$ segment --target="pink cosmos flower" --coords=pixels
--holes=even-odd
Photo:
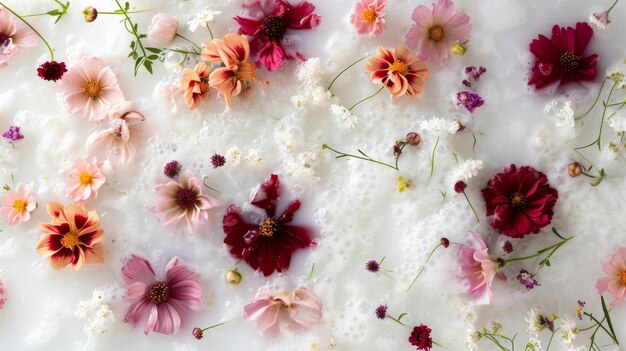
[[[471,233],[470,237],[473,241],[476,248],[460,245],[459,253],[459,257],[461,268],[460,274],[462,279],[466,280],[469,284],[468,293],[473,294],[474,300],[480,300],[485,299],[486,304],[490,304],[493,298],[493,292],[491,288],[494,277],[497,275],[498,266],[496,262],[491,259],[488,253],[488,247],[481,237],[475,233]]]
[[[167,225],[171,223],[180,224],[184,218],[191,233],[195,231],[195,226],[200,223],[205,223],[208,219],[208,211],[213,208],[220,206],[222,202],[217,199],[203,194],[202,189],[203,184],[201,179],[195,177],[191,171],[185,170],[179,175],[178,180],[172,179],[166,183],[157,185],[154,190],[160,197],[160,201],[150,210],[164,214],[164,224]]]
[[[103,121],[107,116],[108,110],[116,103],[124,101],[124,95],[119,86],[115,73],[112,68],[103,61],[94,57],[83,57],[79,63],[62,76],[60,93],[66,108],[72,113],[79,113],[86,117],[91,121]]]
[[[81,201],[91,199],[97,197],[97,191],[105,182],[105,178],[101,171],[104,164],[103,162],[99,162],[95,157],[90,156],[84,159],[82,158],[76,158],[74,162],[73,167],[66,175],[66,188],[67,196],[71,198],[74,201]]]
[[[112,106],[109,111],[111,115],[110,128],[106,130],[95,132],[90,135],[87,140],[86,145],[90,153],[98,152],[105,154],[107,159],[115,169],[130,164],[135,158],[138,151],[148,139],[150,134],[142,122],[145,120],[144,116],[138,112],[132,110],[132,102],[126,101],[122,101]]]
[[[453,2],[449,0],[437,0],[432,6],[432,10],[423,5],[417,6],[413,12],[412,18],[415,23],[411,27],[405,37],[407,42],[411,48],[416,50],[419,58],[424,61],[437,61],[441,64],[445,64],[449,57],[449,52],[452,44],[456,42],[461,43],[468,41],[470,32],[472,28],[469,22],[470,18],[463,12],[459,12],[455,11]]]
[[[153,331],[159,333],[170,335],[178,331],[191,310],[198,310],[201,305],[201,298],[204,292],[198,281],[198,276],[185,265],[176,256],[166,265],[165,279],[157,279],[153,269],[146,259],[133,255],[129,261],[122,268],[122,281],[128,287],[125,300],[130,304],[123,321],[135,325],[146,316],[148,316],[144,331],[146,335]]]
[[[0,309],[4,309],[3,308],[6,302],[6,291],[3,283],[0,279]]]
[[[626,247],[621,247],[614,253],[608,256],[602,263],[603,266],[602,271],[608,275],[598,279],[596,286],[600,294],[604,294],[607,290],[613,298],[611,305],[616,306],[623,304],[626,300]]]
[[[275,292],[271,291],[266,287],[261,287],[256,294],[252,302],[244,307],[244,319],[253,324],[262,336],[275,337],[285,328],[296,331],[304,330],[310,328],[320,320],[322,316],[322,303],[320,299],[308,289],[304,288],[297,288],[293,291],[287,291]]]
[[[350,18],[351,22],[357,30],[358,34],[362,35],[377,36],[381,35],[385,29],[384,11],[388,0],[359,0],[355,5],[353,13]]]
[[[149,28],[148,34],[148,38],[155,44],[164,47],[169,45],[174,39],[177,33],[178,25],[179,24],[178,20],[175,16],[163,13],[158,13],[152,18],[152,22]]]
[[[26,27],[17,28],[16,19],[4,8],[0,7],[0,67],[6,66],[9,62],[17,57],[20,48],[34,47],[39,43],[39,39],[35,33],[30,28]]]
[[[32,184],[24,185],[19,183],[14,191],[6,192],[3,198],[2,205],[0,208],[0,216],[6,219],[9,226],[13,226],[21,222],[27,222],[30,218],[30,214],[36,207],[36,198],[31,193]]]

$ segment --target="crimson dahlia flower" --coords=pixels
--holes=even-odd
[[[553,213],[553,208],[558,198],[558,192],[548,184],[548,179],[544,174],[528,166],[523,166],[518,169],[515,164],[511,164],[508,168],[492,177],[482,192],[486,204],[488,216],[493,216],[492,226],[508,237],[521,238],[530,233],[538,233],[540,229],[550,224]]]
[[[293,200],[281,215],[276,216],[276,209],[280,192],[278,175],[272,174],[270,178],[260,187],[251,199],[250,204],[257,207],[265,212],[265,218],[258,222],[249,222],[244,219],[240,208],[236,205],[231,205],[227,210],[223,220],[223,228],[226,235],[224,243],[228,245],[231,254],[237,258],[244,260],[254,269],[261,272],[267,277],[275,271],[282,272],[289,268],[291,257],[296,250],[314,246],[313,234],[309,228],[289,224],[292,220],[295,213],[300,207],[300,200]]]

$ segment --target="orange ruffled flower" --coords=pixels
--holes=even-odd
[[[221,39],[214,39],[210,44],[204,44],[201,56],[203,60],[210,62],[220,62],[225,65],[212,72],[209,78],[209,85],[218,90],[219,94],[224,96],[225,102],[229,109],[232,105],[232,97],[240,94],[243,92],[249,93],[251,82],[264,86],[257,78],[256,73],[256,68],[253,64],[247,63],[250,50],[248,40],[243,36],[235,34],[230,34]]]
[[[64,207],[60,202],[49,202],[46,209],[52,218],[51,223],[41,223],[40,227],[46,235],[40,239],[36,246],[38,252],[41,256],[48,257],[53,269],[60,269],[70,264],[73,271],[77,271],[84,263],[88,264],[104,262],[104,249],[101,243],[104,233],[100,226],[99,219],[95,211],[88,212],[80,205],[76,203],[70,204]]]
[[[390,93],[394,102],[405,94],[414,98],[424,92],[424,82],[429,76],[428,67],[414,55],[403,45],[397,45],[395,49],[391,49],[384,47],[378,47],[376,55],[371,58],[366,65],[366,70],[370,75],[370,79],[375,83],[382,83]]]
[[[181,87],[183,91],[183,97],[186,104],[191,111],[198,107],[200,103],[208,99],[209,93],[209,76],[211,72],[211,68],[203,63],[198,63],[193,70],[186,67],[182,72]]]

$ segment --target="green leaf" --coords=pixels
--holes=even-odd
[[[546,266],[550,267],[551,265],[550,260],[546,260],[545,263]]]
[[[397,319],[398,319],[399,322],[403,317],[407,315],[407,313],[403,313],[399,315]]]
[[[148,58],[148,60],[154,60],[158,59],[159,56],[157,55],[150,55],[146,58]]]
[[[606,318],[609,329],[612,333],[611,337],[615,342],[618,346],[620,344],[619,343],[616,337],[616,335],[611,321],[609,312],[608,310],[603,296],[601,294],[601,303],[605,318]]]
[[[148,71],[151,74],[153,74],[152,66],[152,62],[147,60],[145,61],[144,62],[144,66]]]
[[[150,47],[146,47],[145,49],[150,52],[158,54],[161,53],[162,50],[158,48]]]
[[[130,46],[130,48],[134,49],[136,44],[135,41],[131,41]]]

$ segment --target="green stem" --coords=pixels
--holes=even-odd
[[[180,53],[183,54],[200,55],[200,53],[194,51],[190,51],[179,49],[173,49],[167,48],[163,50],[166,50],[172,52]]]
[[[507,259],[498,258],[499,267],[502,268],[508,264],[513,262],[522,261],[535,258],[540,256],[549,251],[551,251],[546,258],[541,261],[540,265],[544,265],[546,261],[548,261],[551,257],[560,247],[573,238],[573,237],[564,238],[557,233],[555,228],[553,228],[553,232],[562,239],[562,240],[554,244],[540,250],[536,253],[531,255]]]
[[[407,326],[405,324],[400,321],[400,320],[393,317],[389,315],[385,316],[390,319],[403,326]]]
[[[50,45],[39,32],[22,17],[5,5],[4,3],[0,2],[0,6],[1,5],[19,19],[37,34],[47,47],[51,57],[50,61],[54,61],[54,53],[52,48]]]
[[[221,322],[223,323],[220,323],[210,326],[206,328],[202,329],[202,332],[204,332],[204,331],[212,329],[220,326],[226,324],[226,322]]]
[[[552,332],[548,343],[545,351],[549,351],[549,349],[553,340],[555,333],[561,328],[558,328],[553,331]]]
[[[328,90],[329,90],[338,78],[349,69],[366,58],[368,57],[366,56],[365,56],[360,59],[356,61],[340,72],[331,82],[327,89]]]
[[[381,161],[375,160],[365,154],[359,150],[360,153],[366,157],[350,154],[344,153],[336,150],[332,148],[326,144],[322,144],[322,149],[328,149],[337,154],[339,154],[339,156],[334,157],[336,158],[351,157],[371,162],[389,167],[398,171],[399,169],[396,167],[392,165],[385,163]]]
[[[214,37],[214,36],[211,29],[210,28],[209,24],[207,23],[206,22],[206,27],[209,32],[210,36],[213,41]]]
[[[120,15],[125,13],[119,12],[102,12],[98,11],[98,15],[104,14],[111,15]],[[150,9],[146,10],[132,11],[125,12],[128,14],[140,13],[152,11],[157,10],[155,9]]]
[[[34,17],[40,16],[49,15],[48,13],[36,13],[38,14],[34,14],[22,15],[23,18]]]
[[[609,14],[619,1],[620,0],[615,0],[615,1],[612,5],[607,11],[607,15]]]
[[[465,191],[463,191],[463,194],[469,205],[474,214],[475,218],[476,218],[478,223],[480,223],[480,220],[476,211],[467,195]]]
[[[410,290],[410,289],[421,275],[423,272],[425,268],[425,266],[429,261],[434,253],[442,244],[441,243],[439,244],[433,248],[427,257],[426,261],[425,261],[417,275],[414,279],[410,285],[407,289],[407,291]]]
[[[385,87],[383,85],[378,91],[373,94],[362,99],[353,105],[348,110],[348,111],[352,111],[352,109],[353,109],[361,103],[369,99],[374,97],[380,93]]]
[[[584,315],[588,317],[598,325],[598,327],[602,329],[615,343],[619,345],[618,341],[614,338],[614,337],[603,325],[603,324],[606,319],[606,317],[603,318],[602,321],[598,321],[593,315],[586,312],[584,312]]]
[[[144,57],[147,57],[147,55],[144,47],[141,41],[141,39],[136,31],[133,23],[128,14],[122,6],[118,0],[114,0],[122,12],[131,28],[131,34],[133,34],[137,40],[137,44],[139,45]]]
[[[599,91],[597,96],[593,104],[584,114],[580,116],[575,118],[576,120],[584,118],[587,115],[591,112],[599,100],[601,93],[606,82],[606,80],[604,80]]]
[[[599,133],[598,138],[598,149],[601,150],[601,139],[606,112],[608,107],[605,103],[602,115]],[[607,103],[609,102],[615,87],[616,87],[617,83],[614,83],[610,91],[606,101]]]
[[[176,32],[175,36],[180,38],[190,43],[196,48],[199,50],[201,50],[201,48],[196,44],[192,41],[181,35],[177,33]]]
[[[436,142],[433,148],[432,153],[430,159],[430,166],[431,166],[429,178],[427,184],[427,185],[431,183],[430,182],[432,178],[434,172],[435,156],[436,149],[440,140],[440,139],[439,135],[436,140]]]

